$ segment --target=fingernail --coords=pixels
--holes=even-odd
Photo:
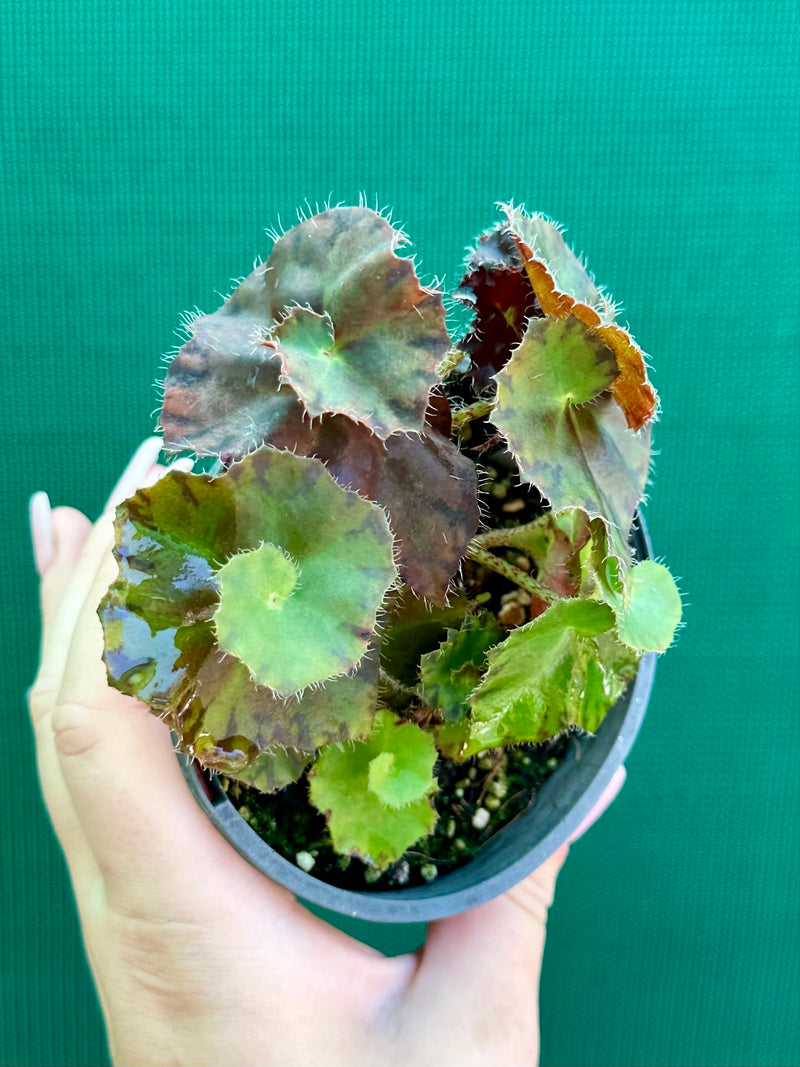
[[[162,446],[162,439],[154,436],[147,439],[137,448],[119,479],[109,495],[105,510],[110,510],[129,497],[142,485],[152,467],[156,462]]]
[[[566,844],[571,844],[578,840],[600,817],[610,805],[619,793],[626,779],[626,770],[625,766],[620,766],[614,773],[611,779],[595,805],[586,817],[567,840]]]
[[[167,473],[174,471],[179,471],[187,473],[192,473],[194,465],[194,461],[189,457],[183,457],[171,463],[167,469]]]
[[[55,550],[50,502],[47,493],[43,491],[38,491],[31,496],[29,503],[29,517],[34,560],[34,564],[38,575],[42,577],[53,561]]]

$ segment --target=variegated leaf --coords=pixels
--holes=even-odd
[[[532,319],[521,343],[504,369],[497,376],[497,401],[491,419],[506,438],[523,479],[535,485],[549,501],[555,511],[572,507],[582,508],[590,517],[600,517],[608,524],[615,551],[622,557],[628,556],[627,538],[635,511],[643,495],[649,468],[650,442],[649,426],[634,434],[609,391],[618,374],[613,353],[575,317],[555,319]]]
[[[396,537],[400,574],[413,590],[433,602],[443,604],[452,579],[479,524],[476,467],[451,441],[430,428],[422,435],[392,435],[385,442],[351,419],[341,416],[325,416],[313,422],[295,417],[287,419],[273,438],[281,447],[322,460],[341,486],[352,488],[385,508]]]
[[[259,446],[288,413],[300,406],[292,390],[280,384],[280,363],[272,351],[263,345],[263,337],[271,323],[265,284],[265,269],[262,265],[246,278],[216,312],[197,316],[189,326],[191,337],[179,350],[169,366],[164,384],[164,395],[159,424],[164,434],[164,448],[169,451],[191,450],[200,455],[219,455],[230,461],[240,458]]]
[[[567,245],[558,226],[541,214],[528,215],[519,209],[509,205],[504,207],[510,233],[515,241],[535,293],[545,314],[553,317],[574,316],[595,333],[614,354],[620,372],[611,389],[631,429],[639,429],[653,417],[657,407],[657,394],[648,380],[644,354],[628,331],[615,322],[615,309],[613,303],[596,284],[579,259]]]
[[[319,460],[262,448],[217,477],[171,472],[150,488],[140,490],[118,510],[116,552],[121,571],[101,604],[109,679],[118,688],[148,702],[155,713],[168,719],[182,735],[184,746],[206,761],[246,762],[275,745],[310,750],[327,741],[355,736],[369,723],[376,693],[373,668],[352,676],[374,633],[379,605],[396,578],[391,531],[381,508],[338,485]],[[301,701],[282,699],[335,675],[342,703],[311,689]],[[287,585],[284,569],[295,568],[298,580]]]
[[[338,207],[325,211],[291,229],[278,240],[267,262],[267,284],[270,313],[278,322],[270,336],[281,362],[283,377],[297,393],[309,414],[342,413],[364,424],[383,439],[396,432],[422,430],[430,392],[436,382],[435,367],[451,347],[440,293],[421,287],[412,262],[395,254],[405,238],[378,214],[364,207]]]

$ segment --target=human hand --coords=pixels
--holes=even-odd
[[[142,704],[109,687],[101,658],[102,636],[96,608],[117,570],[111,553],[113,505],[159,476],[157,438],[139,448],[96,525],[70,507],[51,510],[43,493],[34,497],[32,512],[34,555],[41,578],[42,640],[40,668],[29,698],[44,799],[68,864],[86,947],[116,1064],[300,1065],[485,1064],[536,1064],[538,1057],[538,987],[547,912],[567,845],[515,888],[475,910],[430,924],[425,947],[418,953],[388,959],[313,916],[287,892],[250,867],[214,829],[189,794],[175,758],[169,732]],[[625,779],[621,769],[576,837],[610,804]]]

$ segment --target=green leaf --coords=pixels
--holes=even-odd
[[[470,722],[466,717],[457,721],[447,721],[434,727],[434,735],[437,747],[442,757],[460,762],[470,757],[467,748],[470,738]]]
[[[616,308],[605,292],[597,286],[581,261],[567,245],[558,226],[541,214],[527,215],[519,209],[509,205],[504,207],[508,223],[509,233],[516,245],[539,303],[545,314],[552,317],[573,316],[587,327],[614,353],[619,373],[612,386],[612,392],[631,429],[638,430],[653,417],[657,406],[657,394],[648,381],[644,354],[630,334],[615,321]]]
[[[397,723],[388,712],[378,712],[375,721],[375,730],[368,740],[343,747],[333,745],[322,749],[309,775],[311,801],[327,818],[334,847],[338,853],[358,855],[376,867],[382,868],[395,861],[415,842],[432,831],[438,817],[430,799],[437,786],[432,774],[437,754],[432,738],[413,723]]]
[[[215,619],[220,647],[246,662],[258,683],[268,686],[286,696],[311,684],[351,669],[360,659],[374,630],[377,610],[387,589],[397,577],[392,554],[393,538],[382,510],[351,491],[342,489],[319,461],[269,449],[254,453],[221,477],[230,479],[237,504],[236,519],[247,558],[229,562],[217,573],[222,595]],[[293,581],[291,591],[276,604],[266,594],[260,611],[247,587],[268,559],[273,580],[279,559],[283,559],[281,581]],[[278,548],[261,549],[265,542]]]
[[[472,731],[465,755],[510,743],[542,742],[573,726],[592,733],[624,689],[638,658],[613,638],[615,615],[609,606],[599,602],[574,599],[555,602],[538,618],[512,631],[503,643],[489,652],[487,675],[469,699],[472,710]]]
[[[280,383],[280,362],[272,350],[263,345],[264,336],[271,323],[265,281],[265,269],[263,265],[244,279],[222,306],[212,313],[198,316],[189,324],[190,337],[170,363],[164,384],[164,395],[159,424],[164,434],[164,448],[169,451],[193,450],[199,455],[218,455],[230,460],[240,458],[259,446],[292,410],[300,408],[294,393]]]
[[[374,747],[381,746],[381,751],[370,760],[368,772],[368,788],[384,804],[392,808],[403,808],[431,794],[436,788],[432,773],[437,756],[436,749],[431,736],[412,723],[398,724],[382,713],[376,720],[376,729],[371,742]]]
[[[234,775],[236,779],[246,785],[266,793],[271,793],[297,781],[302,775],[311,760],[311,756],[307,753],[292,749],[278,749],[264,753]]]
[[[267,262],[267,283],[270,312],[277,323],[269,335],[281,362],[283,380],[291,385],[312,417],[328,412],[347,414],[383,438],[400,431],[423,430],[429,394],[436,381],[435,366],[451,347],[440,293],[421,287],[411,261],[397,256],[395,252],[405,237],[377,213],[362,207],[334,207],[288,230],[277,242]]]
[[[252,454],[217,478],[172,471],[151,488],[140,490],[117,511],[115,552],[121,569],[98,610],[105,629],[105,657],[111,685],[140,698],[177,730],[186,751],[202,751],[205,764],[235,770],[276,745],[310,751],[325,743],[362,735],[369,729],[377,695],[377,664],[363,660],[386,589],[396,580],[391,532],[381,508],[340,487],[319,461],[265,448]],[[341,673],[322,689],[307,690],[300,701],[282,698]],[[235,653],[252,656],[260,681]],[[215,632],[221,611],[224,646]],[[252,602],[260,582],[260,602]],[[289,589],[296,572],[301,579]]]
[[[286,419],[275,443],[298,454],[312,455],[322,460],[340,485],[354,489],[381,505],[386,511],[395,536],[400,575],[417,593],[434,603],[445,603],[452,579],[479,524],[476,467],[451,441],[431,428],[421,435],[393,435],[384,442],[362,425],[342,415],[328,415],[314,421],[298,418]]]
[[[645,560],[631,565],[628,555],[621,557],[611,552],[607,528],[600,520],[594,519],[587,524],[592,536],[589,551],[582,553],[580,593],[583,597],[599,597],[612,607],[617,617],[617,634],[625,644],[639,652],[666,650],[672,642],[681,618],[682,604],[675,582],[666,567],[652,560]],[[573,517],[579,517],[584,513],[574,512]]]
[[[431,605],[404,586],[398,592],[391,594],[386,603],[380,648],[380,664],[383,669],[406,686],[413,687],[418,683],[418,670],[421,654],[434,650],[445,637],[448,627],[458,628],[469,609],[469,602],[464,597],[454,597],[446,606]]]
[[[664,651],[671,645],[682,614],[681,598],[673,578],[665,566],[653,560],[645,560],[634,565],[624,578],[620,594],[611,601],[617,612],[619,637],[628,645],[639,651]]]
[[[234,777],[259,756],[278,747],[311,753],[321,745],[366,736],[371,729],[378,695],[377,659],[366,655],[354,673],[331,679],[322,686],[306,689],[299,698],[279,698],[272,690],[254,684],[247,666],[221,652],[209,622],[152,632],[147,622],[118,603],[118,591],[113,584],[99,611],[107,642],[104,657],[110,682],[116,689],[145,701],[153,713],[164,719],[178,736],[181,749],[207,766]]]
[[[435,651],[423,655],[420,663],[421,695],[426,704],[441,710],[446,720],[456,721],[466,716],[468,710],[466,704],[467,699],[480,680],[485,668],[487,652],[501,641],[505,632],[497,623],[491,614],[485,612],[478,615],[467,617],[459,630],[448,629],[446,638]]]
[[[497,403],[491,419],[507,439],[523,479],[535,485],[546,496],[555,511],[579,506],[591,517],[602,517],[611,531],[616,551],[621,556],[627,554],[626,540],[647,479],[650,449],[649,426],[634,434],[608,390],[618,374],[613,353],[576,319],[532,319],[520,345],[497,377]]]

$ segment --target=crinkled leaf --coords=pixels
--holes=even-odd
[[[291,229],[277,241],[267,263],[267,283],[270,311],[278,323],[270,333],[282,366],[283,379],[291,385],[313,417],[328,412],[347,414],[384,438],[397,431],[422,430],[430,391],[436,381],[435,366],[451,347],[440,293],[421,287],[412,262],[395,254],[405,238],[378,214],[364,207],[338,207],[325,211]]]
[[[455,721],[464,717],[467,713],[466,701],[480,680],[485,668],[487,652],[502,640],[505,632],[490,613],[485,612],[477,615],[467,617],[459,630],[448,629],[446,638],[435,651],[423,655],[420,663],[421,695],[427,705],[440,709],[446,720]]]
[[[190,325],[190,339],[181,347],[168,368],[159,423],[164,433],[164,449],[175,451],[190,449],[201,455],[218,455],[236,460],[258,447],[287,414],[299,405],[292,390],[280,384],[280,362],[271,350],[263,346],[263,337],[271,322],[265,285],[265,269],[262,265],[244,279],[222,306],[213,313],[197,316]]]
[[[503,643],[489,652],[487,674],[469,700],[472,711],[472,729],[465,755],[510,743],[542,742],[571,727],[595,732],[604,716],[625,688],[636,662],[636,655],[616,641],[611,633],[616,619],[610,607],[602,602],[573,599],[556,602],[540,617],[512,631]]]
[[[517,247],[506,226],[501,224],[482,235],[466,261],[466,272],[454,294],[456,299],[474,308],[474,317],[469,330],[459,346],[471,356],[473,378],[480,389],[487,384],[491,375],[505,365],[512,349],[519,343],[531,314],[541,314],[529,279]]]
[[[443,603],[451,581],[479,524],[476,468],[472,462],[460,453],[453,443],[431,429],[423,435],[393,435],[384,442],[361,425],[344,416],[335,414],[311,422],[296,418],[286,419],[275,442],[297,453],[319,457],[341,485],[352,488],[384,507],[396,537],[400,575],[417,593],[436,603]]]
[[[591,517],[602,517],[611,528],[617,553],[624,556],[627,535],[646,483],[649,463],[649,426],[637,433],[629,429],[621,412],[608,391],[617,374],[615,358],[609,349],[576,318],[548,319],[532,319],[523,340],[504,369],[497,376],[497,403],[491,419],[505,436],[524,479],[534,484],[549,500],[554,510],[579,506]]]
[[[432,773],[437,753],[431,737],[413,723],[396,723],[388,712],[379,712],[375,721],[375,730],[368,740],[345,746],[329,746],[322,750],[309,775],[311,801],[327,818],[334,847],[338,853],[358,855],[377,867],[382,868],[399,859],[408,847],[433,830],[437,816],[430,797],[437,788]]]
[[[613,607],[617,605],[618,599],[624,588],[625,576],[629,571],[631,562],[630,553],[619,554],[607,527],[600,519],[589,519],[590,541],[589,552],[584,561],[581,586],[585,596],[596,596],[599,591],[599,596]],[[585,515],[579,510],[576,515]]]
[[[510,231],[526,268],[532,286],[545,314],[555,317],[573,315],[593,331],[614,353],[620,373],[612,387],[615,398],[625,415],[629,428],[639,429],[655,414],[658,396],[648,381],[644,355],[630,334],[614,321],[615,313],[614,305],[597,286],[579,259],[567,245],[558,226],[541,214],[529,216],[519,209],[509,205],[504,207]]]

